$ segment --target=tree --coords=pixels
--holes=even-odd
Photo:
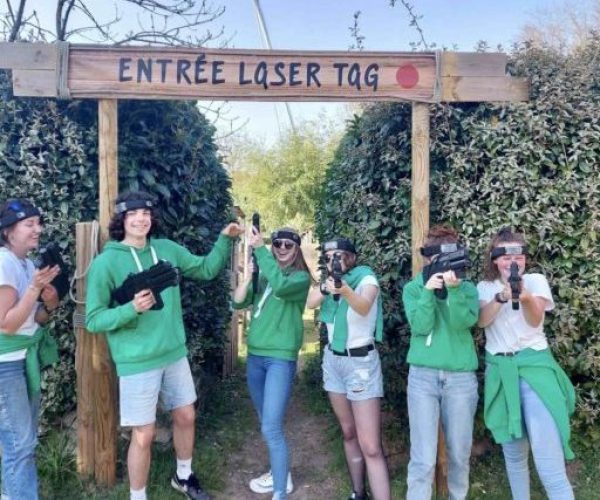
[[[339,134],[331,123],[322,120],[318,122],[306,122],[299,125],[296,133],[290,132],[275,146],[268,148],[247,138],[240,140],[232,149],[228,159],[233,180],[234,201],[248,214],[257,211],[261,213],[262,223],[269,230],[282,226],[291,226],[302,231],[310,230],[314,227],[315,204],[328,165],[333,157],[333,153]]]

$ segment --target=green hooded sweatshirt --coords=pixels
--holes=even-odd
[[[462,280],[458,287],[448,287],[448,297],[444,300],[437,299],[433,291],[424,288],[422,272],[405,285],[402,297],[411,332],[410,346],[407,358],[408,363],[420,366],[451,371],[475,371],[478,366],[477,356],[470,328],[477,322],[479,310],[478,291],[471,282]]]
[[[117,241],[111,241],[106,244],[101,254],[94,259],[88,275],[86,305],[86,328],[91,332],[106,332],[111,354],[119,376],[136,374],[168,365],[187,355],[186,340],[183,321],[179,286],[167,288],[160,294],[165,304],[161,310],[151,310],[138,314],[135,310],[132,302],[120,305],[111,302],[111,292],[123,283],[129,274],[139,272],[131,252],[133,248],[145,270],[154,264],[150,248],[153,247],[159,260],[166,260],[180,269],[183,276],[199,280],[214,279],[230,260],[231,239],[221,234],[211,252],[205,256],[195,256],[183,247],[168,239],[150,239],[143,249],[136,249]]]
[[[243,309],[253,304],[252,316],[248,336],[248,352],[251,354],[287,360],[296,360],[303,341],[304,326],[302,317],[310,285],[310,277],[309,273],[291,268],[281,269],[276,260],[266,247],[262,246],[254,250],[260,272],[259,283],[257,293],[253,294],[251,285],[243,302],[233,304],[234,309]]]

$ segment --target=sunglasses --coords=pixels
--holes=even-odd
[[[278,249],[282,247],[288,250],[292,249],[294,247],[295,243],[288,241],[278,240],[274,240],[272,243],[274,247]]]

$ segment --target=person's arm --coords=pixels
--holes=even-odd
[[[484,328],[492,324],[504,304],[499,302],[494,297],[489,300],[479,300],[480,307],[479,312],[479,316],[477,324],[479,327]],[[499,294],[500,298],[507,301],[510,300],[511,294],[510,284],[506,283],[505,282],[503,290]]]
[[[48,322],[51,313],[58,308],[59,302],[58,294],[56,288],[50,284],[43,288],[40,296],[41,302],[35,314],[35,320],[38,324],[42,325]]]
[[[291,301],[304,299],[306,293],[310,285],[310,277],[307,272],[299,271],[285,274],[267,248],[263,245],[254,249],[254,253],[256,257],[258,266],[261,271],[271,286],[274,294],[278,298]]]
[[[254,266],[251,258],[248,262],[248,267],[245,279],[240,282],[233,295],[232,306],[235,309],[243,309],[249,306],[253,302],[254,292],[252,287]]]
[[[34,308],[38,308],[38,300],[42,289],[46,286],[57,276],[60,271],[58,266],[51,267],[53,268],[48,267],[35,271],[31,282],[22,297],[18,298],[17,290],[11,286],[5,285],[0,286],[0,330],[6,334],[11,335],[17,333],[29,316]]]
[[[419,286],[414,279],[404,287],[402,297],[406,315],[410,326],[411,334],[424,336],[429,335],[432,331],[435,323],[436,311],[434,290]]]
[[[177,261],[175,264],[180,268],[183,275],[190,278],[200,280],[210,280],[215,278],[226,266],[230,262],[231,244],[233,239],[243,232],[243,231],[237,223],[229,223],[221,232],[216,242],[210,252],[204,256],[198,256],[191,253],[184,247],[173,242],[170,242],[174,247],[177,254]]]
[[[364,285],[359,294],[355,291],[344,281],[342,281],[342,286],[336,289],[332,278],[328,278],[328,290],[332,293],[338,293],[347,301],[349,306],[357,313],[362,316],[366,316],[368,313],[376,298],[379,291],[378,286],[372,284]]]
[[[463,282],[455,286],[447,286],[448,294],[449,322],[451,329],[455,331],[461,331],[469,328],[473,326],[477,323],[479,311],[478,293],[475,287],[470,282]]]
[[[86,329],[93,333],[116,331],[135,321],[138,315],[150,309],[156,302],[151,290],[143,290],[137,293],[132,301],[115,307],[110,307],[111,301],[111,293],[115,285],[111,282],[108,270],[96,261],[92,265],[88,274],[86,300]]]
[[[310,309],[314,309],[320,306],[326,297],[321,293],[320,285],[316,285],[310,289],[307,301],[306,307]]]
[[[536,327],[540,325],[544,319],[546,305],[549,301],[542,297],[536,296],[524,289],[520,293],[519,300],[523,311],[523,315],[528,325],[532,327]]]

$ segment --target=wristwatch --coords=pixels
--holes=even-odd
[[[508,299],[504,299],[502,294],[503,293],[499,292],[495,294],[494,299],[497,302],[501,304],[504,304],[508,302]]]

